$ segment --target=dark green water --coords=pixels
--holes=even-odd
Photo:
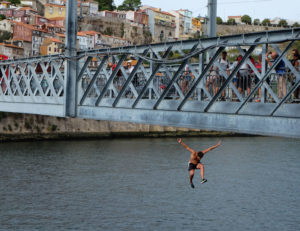
[[[239,138],[223,138],[223,143],[221,147],[210,152],[203,159],[207,183],[201,185],[199,171],[194,179],[196,189],[189,188],[187,165],[189,154],[173,139],[131,139],[92,141],[19,143],[0,143],[0,230],[47,230],[51,231],[64,230],[226,230],[235,231],[246,230],[295,231],[300,229],[300,140],[257,137],[243,137]],[[194,148],[200,150],[217,143],[218,139],[212,138],[185,138],[185,142]]]

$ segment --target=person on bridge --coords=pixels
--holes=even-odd
[[[194,187],[193,180],[195,169],[200,169],[201,179],[201,184],[202,184],[208,181],[204,177],[204,166],[201,162],[201,160],[206,153],[216,148],[221,145],[221,141],[220,140],[217,144],[202,151],[196,151],[189,147],[184,143],[183,142],[181,138],[178,138],[177,140],[179,144],[180,144],[189,151],[191,152],[189,163],[188,167],[190,184],[193,189]]]

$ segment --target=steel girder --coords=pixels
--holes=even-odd
[[[287,58],[287,54],[291,49],[294,42],[300,39],[300,28],[286,30],[262,32],[214,38],[135,46],[84,51],[77,52],[77,57],[57,56],[38,57],[11,61],[0,62],[0,71],[1,75],[0,106],[1,110],[18,112],[27,113],[31,111],[19,105],[42,105],[58,111],[50,113],[48,109],[41,111],[35,110],[31,113],[69,116],[64,110],[65,89],[68,89],[65,77],[65,63],[69,60],[77,60],[75,76],[77,86],[72,88],[68,100],[75,100],[77,108],[70,109],[78,117],[97,119],[101,120],[108,119],[119,121],[140,122],[145,123],[231,131],[245,133],[289,136],[287,131],[293,126],[298,126],[300,118],[300,95],[296,96],[300,83],[300,74]],[[230,53],[233,49],[241,58],[238,63],[224,71],[219,60],[224,49]],[[265,54],[270,46],[278,53],[279,57],[275,59],[272,66],[266,66]],[[261,49],[262,67],[258,68],[252,62],[250,57],[255,55],[256,49]],[[286,67],[282,75],[278,74],[276,68],[282,59]],[[285,93],[279,97],[279,86],[284,78]],[[134,64],[134,69],[125,69],[128,61]],[[300,132],[291,131],[290,136],[300,137]],[[160,124],[155,117],[155,114],[164,116]],[[278,128],[270,129],[274,125],[281,126],[282,132],[276,132]],[[261,129],[256,128],[255,120],[260,121]],[[240,125],[230,128],[234,120]],[[176,123],[172,121],[173,116],[177,118]],[[211,121],[210,117],[221,121]],[[259,97],[261,102],[254,102]],[[12,109],[14,104],[19,108]]]

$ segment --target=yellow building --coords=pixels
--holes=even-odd
[[[63,5],[49,4],[45,4],[44,13],[44,17],[50,19],[58,17],[65,17],[66,15],[66,7]]]
[[[9,7],[11,4],[12,3],[7,1],[4,1],[0,2],[1,9],[2,8],[9,8]]]
[[[63,42],[55,38],[46,38],[40,48],[40,54],[43,55],[50,55],[62,53]]]
[[[201,30],[201,24],[200,20],[196,18],[192,18],[192,29],[193,33],[197,33],[199,32],[200,34]]]
[[[162,12],[160,8],[152,8],[152,9],[154,12],[154,16],[155,24],[158,24],[166,26],[175,27],[175,16],[167,12],[163,11]]]

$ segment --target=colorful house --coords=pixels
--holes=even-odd
[[[64,45],[63,42],[55,38],[46,38],[43,43],[41,47],[40,48],[40,54],[43,55],[52,55],[62,53],[62,49]]]
[[[201,23],[199,19],[197,18],[192,18],[192,31],[194,34],[199,33],[200,36],[201,34]]]
[[[60,17],[66,17],[66,6],[62,5],[50,4],[46,4],[45,6],[44,13],[44,17],[48,18],[49,19]]]
[[[5,56],[6,56],[10,59],[14,59],[23,57],[23,48],[17,46],[12,44],[2,43],[0,43],[0,54],[5,54]]]
[[[155,8],[148,6],[142,6],[141,9],[145,11],[148,14],[149,18],[149,28],[152,35],[153,40],[156,42],[170,41],[174,39],[175,36],[176,20],[175,16],[167,12],[163,11],[159,8]]]

